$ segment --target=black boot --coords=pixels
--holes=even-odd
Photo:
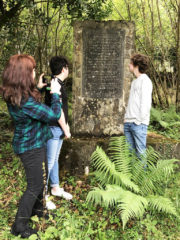
[[[31,229],[33,228],[28,227],[25,231],[20,233],[20,234],[22,238],[29,238],[31,235],[36,234],[37,234],[38,231],[35,229]]]
[[[27,238],[34,234],[37,234],[37,230],[33,229],[28,226],[27,225],[26,229],[20,232],[16,230],[15,224],[14,223],[11,229],[11,234],[15,235],[16,236],[20,235],[22,239],[23,238]]]

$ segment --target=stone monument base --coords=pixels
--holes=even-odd
[[[64,141],[61,152],[59,161],[60,169],[62,176],[64,172],[68,172],[72,175],[84,175],[86,166],[90,167],[90,159],[91,155],[96,148],[96,146],[101,146],[106,152],[106,150],[108,146],[110,137],[104,138],[98,138],[93,137],[89,138],[72,138]],[[167,140],[163,142],[162,139],[160,139],[148,138],[148,144],[146,145],[151,145],[157,151],[161,153],[164,159],[167,159],[176,158],[180,160],[180,142],[170,141]],[[180,162],[179,160],[179,164],[180,166]]]

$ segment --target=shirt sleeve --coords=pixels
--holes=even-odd
[[[48,123],[48,122],[52,121],[56,121],[60,118],[61,114],[61,108],[62,104],[60,101],[59,95],[57,94],[52,94],[51,104],[51,108],[46,105],[35,101],[35,99],[31,97],[28,100],[23,106],[23,112],[30,117],[37,120]]]
[[[149,117],[151,107],[152,97],[152,83],[150,79],[143,79],[142,82],[141,88],[140,105],[140,120],[139,118],[140,122],[141,122],[147,118],[148,115]]]

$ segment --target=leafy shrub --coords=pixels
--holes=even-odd
[[[154,108],[151,109],[151,116],[149,129],[152,130],[158,131],[161,134],[167,137],[175,139],[180,139],[180,134],[179,136],[180,130],[180,113],[176,113],[175,106],[171,106],[169,109],[165,110]]]

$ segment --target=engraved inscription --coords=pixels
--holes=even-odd
[[[124,55],[124,51],[125,31],[123,30],[111,29],[112,30],[96,29],[87,28],[83,30],[83,69],[82,90],[82,94],[84,97],[97,98],[120,98],[122,94],[123,84],[123,75],[124,63],[123,59]]]

